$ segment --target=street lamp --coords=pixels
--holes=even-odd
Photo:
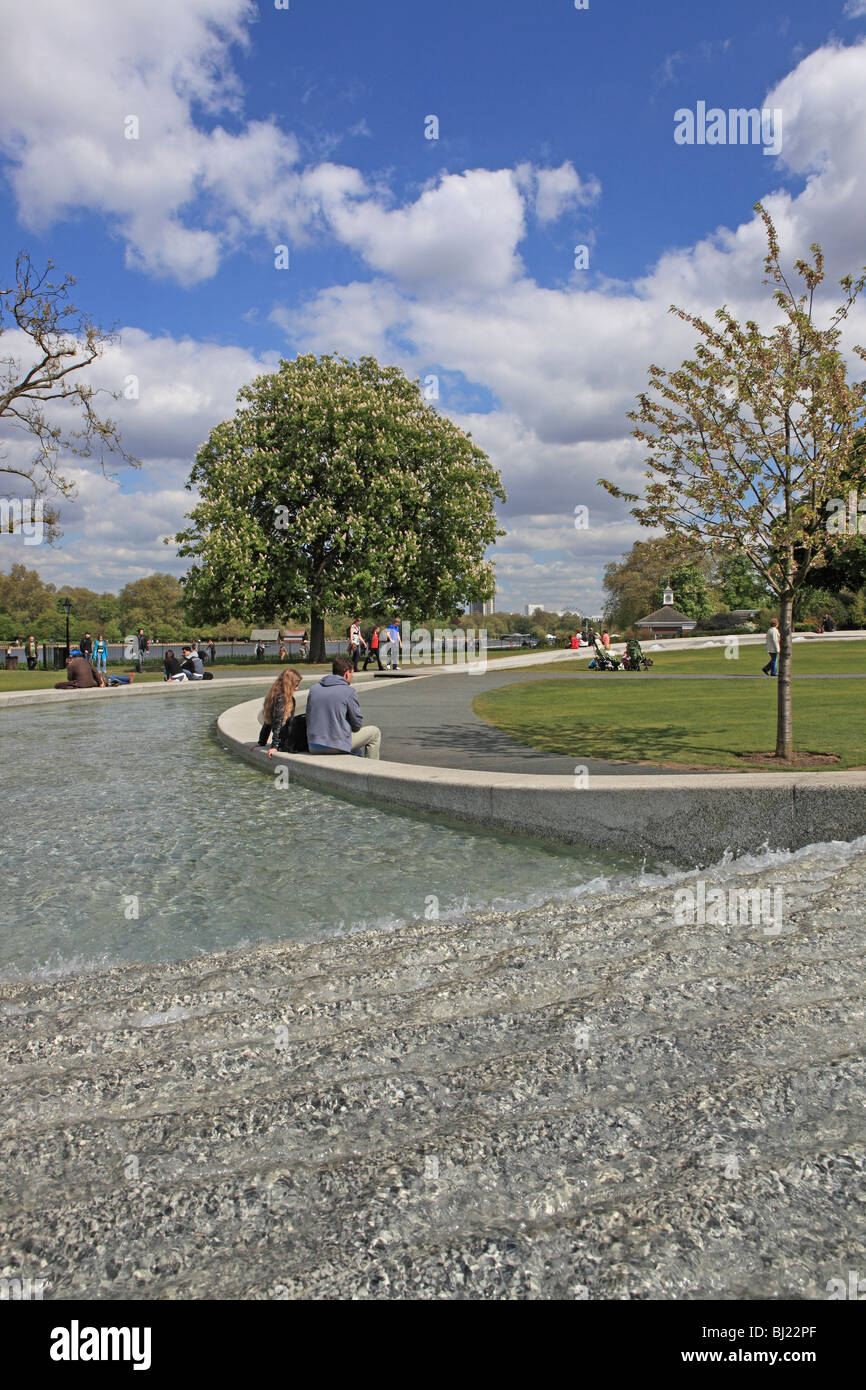
[[[62,606],[66,616],[66,631],[65,654],[65,659],[68,660],[70,655],[69,620],[73,605],[69,597],[65,596]]]

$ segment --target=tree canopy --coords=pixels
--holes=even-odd
[[[618,562],[611,562],[606,566],[603,583],[606,592],[605,617],[612,629],[622,630],[632,626],[641,618],[660,606],[662,588],[682,566],[695,566],[706,575],[711,568],[711,558],[707,549],[697,540],[662,536],[635,542],[630,551]],[[681,608],[679,589],[675,585],[675,604]]]
[[[57,586],[42,581],[37,571],[28,569],[22,564],[13,564],[8,574],[0,574],[0,640],[7,642],[33,633],[40,642],[58,640],[63,637],[65,618],[59,606],[67,596],[73,603],[71,619],[72,631],[79,635],[88,630],[93,634],[102,631],[108,641],[120,641],[125,635],[143,627],[148,634],[174,639],[198,634],[184,618],[182,610],[183,589],[177,577],[170,574],[155,574],[128,584],[117,594],[96,592],[82,586]]]
[[[218,425],[197,454],[187,486],[201,497],[188,515],[189,526],[177,536],[179,554],[193,559],[185,583],[187,609],[197,620],[218,621],[229,612],[263,623],[285,612],[310,613],[311,661],[323,657],[324,614],[354,610],[413,618],[432,612],[455,613],[466,603],[494,595],[493,568],[485,553],[499,534],[493,503],[505,499],[498,472],[470,436],[426,402],[419,386],[398,369],[366,356],[355,364],[344,357],[303,355],[241,388],[236,416]]]

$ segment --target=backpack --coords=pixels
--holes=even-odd
[[[279,751],[289,753],[309,753],[307,734],[307,723],[305,714],[298,714],[289,719],[283,727],[279,743]]]

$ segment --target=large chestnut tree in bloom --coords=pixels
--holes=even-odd
[[[356,363],[337,356],[301,355],[240,389],[235,416],[215,427],[197,455],[186,487],[200,495],[177,539],[179,554],[193,559],[185,583],[185,605],[193,620],[218,623],[234,616],[254,623],[288,614],[310,614],[310,660],[324,660],[324,618],[327,613],[375,609],[414,619],[430,613],[451,613],[468,602],[493,596],[495,575],[485,552],[499,534],[494,502],[505,498],[498,472],[472,438],[425,400],[419,385],[398,369],[366,356]]]

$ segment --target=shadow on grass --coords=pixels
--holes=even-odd
[[[540,729],[534,740],[534,747],[546,753],[578,758],[585,757],[607,761],[660,762],[681,762],[690,760],[683,756],[690,751],[690,734],[672,725],[638,729],[600,729],[596,732],[574,729],[560,733]],[[699,748],[692,747],[691,751],[694,759],[732,756],[730,749]],[[516,741],[526,736],[525,730],[511,732],[506,724],[501,729]]]

